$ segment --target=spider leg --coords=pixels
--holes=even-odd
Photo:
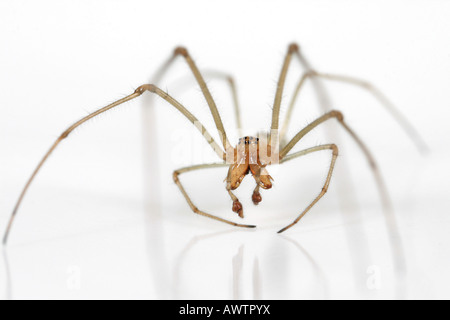
[[[236,124],[238,131],[238,136],[242,138],[242,124],[240,112],[240,106],[237,91],[236,81],[235,81],[234,77],[227,73],[221,71],[208,69],[209,70],[202,70],[202,73],[206,79],[215,79],[226,82],[231,92],[231,96],[234,109]]]
[[[292,44],[288,46],[288,50],[283,63],[282,69],[280,73],[278,82],[277,83],[277,88],[274,100],[272,113],[271,134],[269,135],[269,139],[268,144],[272,146],[272,138],[278,143],[279,116],[280,112],[281,102],[287,74],[292,57],[293,54],[299,50],[297,44]]]
[[[93,118],[141,95],[146,91],[156,94],[165,100],[182,113],[188,120],[194,124],[217,154],[222,160],[226,160],[226,155],[218,144],[214,140],[197,118],[193,115],[181,104],[169,95],[154,85],[147,84],[139,87],[135,90],[135,92],[106,106],[88,115],[75,123],[60,135],[36,167],[21,193],[10,218],[3,239],[3,244],[6,244],[15,217],[26,193],[34,179],[48,158],[62,141],[66,139],[75,129]]]
[[[380,183],[382,181],[374,159],[368,149],[358,136],[352,131],[344,121],[342,113],[338,111],[333,110],[320,117],[298,132],[294,137],[281,151],[279,156],[280,158],[280,162],[285,162],[296,157],[313,152],[319,150],[323,150],[321,146],[305,150],[288,156],[288,152],[307,134],[315,128],[326,121],[335,118],[351,136],[359,146],[364,153],[368,161],[377,180],[378,186],[383,197],[388,194],[387,193],[384,188],[384,184]],[[326,192],[331,177],[338,152],[336,145],[324,145],[328,148],[333,150],[333,156],[330,167],[324,187],[319,195],[300,215],[293,223],[279,231],[280,233],[291,227],[291,226],[299,221],[306,213]],[[383,201],[385,205],[388,202]]]
[[[325,150],[332,150],[332,157],[327,176],[323,187],[321,191],[317,197],[312,201],[292,223],[279,230],[278,233],[282,233],[297,223],[323,196],[327,192],[338,154],[338,147],[334,144],[328,144],[326,145],[322,145],[297,152],[284,158],[281,162],[282,163],[296,158],[302,156],[315,152]]]
[[[374,158],[367,147],[351,128],[345,123],[341,112],[333,110],[320,117],[298,132],[290,142],[284,147],[280,153],[280,163],[289,160],[291,156],[287,156],[288,153],[295,145],[304,136],[316,127],[329,119],[336,118],[342,127],[347,131],[363,152],[370,166],[375,178],[383,204],[388,229],[392,238],[395,239],[396,246],[398,252],[401,252],[398,233],[394,214],[393,214],[390,201],[387,190]]]
[[[303,74],[298,83],[295,90],[290,102],[289,106],[287,110],[283,124],[280,130],[280,136],[279,138],[282,146],[286,145],[285,144],[285,138],[289,124],[297,97],[306,80],[309,76],[310,72],[307,72]]]
[[[228,166],[228,164],[224,163],[217,163],[213,164],[207,164],[191,166],[183,168],[176,170],[173,174],[173,179],[179,188],[189,205],[194,213],[201,215],[223,222],[234,226],[250,228],[254,228],[256,226],[252,225],[239,224],[210,214],[204,212],[200,210],[194,205],[189,196],[182,185],[179,179],[180,174],[192,171],[201,169],[214,168]],[[235,200],[239,202],[235,196],[230,192],[230,195],[234,196]]]
[[[209,90],[203,77],[191,56],[186,48],[182,47],[178,47],[173,51],[173,55],[162,65],[153,78],[156,81],[153,83],[158,83],[170,67],[174,61],[177,56],[181,55],[185,60],[199,85],[202,92],[206,100],[209,107],[219,134],[222,140],[222,144],[225,150],[226,151],[232,148],[228,140],[227,135],[225,130],[219,113],[216,105]]]
[[[284,162],[304,154],[299,153],[288,155],[287,154],[300,139],[320,124],[332,118],[336,118],[343,128],[347,131],[363,152],[370,166],[375,179],[382,202],[385,221],[389,236],[389,238],[393,248],[393,257],[398,266],[399,270],[404,271],[406,267],[404,259],[403,247],[397,223],[390,199],[384,181],[373,156],[367,147],[351,128],[344,122],[343,115],[338,111],[333,110],[320,117],[299,132],[282,150],[280,154],[280,162]],[[327,178],[328,183],[331,176],[335,160],[333,157],[329,172]],[[302,216],[301,214],[296,222],[311,208],[309,206]],[[278,232],[283,232],[292,225],[289,225]],[[312,205],[317,201],[315,200]]]
[[[368,149],[362,141],[348,126],[344,121],[342,113],[339,111],[333,110],[318,118],[303,129],[298,132],[292,139],[281,151],[279,156],[281,161],[288,153],[305,135],[311,131],[316,127],[322,123],[328,120],[333,118],[337,119],[342,126],[351,136],[363,151],[371,167],[375,169],[376,165],[375,161],[373,157]]]
[[[230,88],[233,101],[236,123],[239,137],[243,136],[242,135],[242,124],[240,110],[240,106],[237,91],[236,83],[234,79],[231,75],[219,71],[215,71],[207,70],[204,74],[210,77],[214,77],[216,78],[225,80],[228,84]]]
[[[230,87],[231,92],[235,111],[235,115],[237,123],[237,127],[239,131],[239,136],[241,136],[242,122],[241,124],[240,110],[238,98],[237,91],[234,78],[230,75],[223,72],[212,70],[202,72],[206,75],[213,77],[226,80]],[[153,77],[151,83],[158,84],[175,60],[178,54],[180,54],[184,49],[180,47],[175,49],[173,54],[165,61],[157,71]],[[196,69],[201,79],[201,73],[197,69],[196,65],[191,58],[190,68]],[[205,84],[205,89],[208,90],[206,86]]]
[[[280,134],[280,141],[283,142],[292,114],[293,109],[299,93],[305,82],[308,79],[318,78],[345,83],[356,86],[369,91],[392,116],[415,144],[418,149],[422,152],[428,151],[428,147],[417,131],[407,119],[394,105],[380,90],[370,83],[364,80],[353,77],[333,74],[321,73],[311,70],[303,74],[298,82],[286,113],[285,119]],[[304,60],[298,48],[294,46],[295,51],[294,52],[301,62]]]
[[[352,77],[338,75],[313,72],[312,74],[313,76],[329,80],[341,82],[351,84],[365,89],[371,93],[379,102],[383,106],[390,112],[393,117],[403,129],[410,138],[416,145],[419,151],[424,152],[422,153],[428,152],[429,148],[413,125],[407,119],[394,105],[386,96],[385,94],[372,84],[366,81]]]

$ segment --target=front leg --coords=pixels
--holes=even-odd
[[[189,196],[182,185],[178,177],[181,174],[187,172],[201,169],[212,168],[223,167],[228,165],[224,163],[217,163],[215,164],[208,164],[198,165],[187,167],[174,171],[173,175],[173,179],[179,188],[181,192],[185,198],[193,212],[197,214],[217,220],[235,226],[240,227],[253,228],[257,226],[251,225],[239,224],[207,213],[200,210],[194,205]],[[242,204],[241,209],[242,211]]]
[[[288,156],[284,158],[282,162],[285,162],[310,153],[323,150],[332,150],[332,158],[328,172],[326,180],[322,189],[318,196],[313,200],[307,208],[303,210],[301,214],[290,224],[278,231],[279,234],[283,232],[297,223],[323,196],[327,192],[338,154],[338,147],[334,144],[326,144],[328,145],[323,145],[303,150]]]

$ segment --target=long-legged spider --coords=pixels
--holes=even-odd
[[[323,196],[327,191],[338,155],[338,147],[333,143],[316,146],[293,153],[289,153],[292,149],[304,136],[323,123],[331,119],[336,119],[341,126],[354,140],[365,155],[373,172],[378,177],[377,181],[382,184],[374,158],[362,141],[344,120],[343,114],[339,111],[333,110],[326,113],[302,129],[289,141],[285,142],[286,129],[288,127],[295,101],[306,79],[315,77],[349,83],[369,90],[391,113],[413,139],[421,148],[423,144],[414,129],[383,95],[377,89],[367,82],[354,78],[308,71],[301,76],[288,109],[282,129],[279,131],[279,118],[282,96],[286,78],[292,57],[296,56],[301,59],[299,48],[296,44],[291,44],[288,48],[279,78],[273,106],[272,119],[270,132],[262,137],[241,137],[236,147],[232,146],[229,141],[216,105],[202,75],[187,50],[182,47],[176,48],[171,58],[163,65],[156,78],[160,78],[177,56],[183,57],[200,87],[209,107],[221,140],[221,146],[216,142],[206,129],[194,115],[180,103],[168,94],[153,84],[145,84],[138,87],[133,93],[94,112],[76,122],[60,135],[36,167],[21,193],[10,218],[3,240],[6,244],[15,217],[27,191],[36,176],[48,158],[62,141],[68,137],[76,128],[95,117],[139,96],[148,91],[162,98],[184,115],[190,122],[194,124],[221,160],[220,163],[205,164],[190,166],[176,170],[173,174],[173,179],[188,203],[193,212],[201,215],[239,227],[253,228],[255,225],[239,224],[202,211],[194,205],[179,179],[180,174],[196,170],[228,166],[229,170],[226,178],[226,189],[232,200],[232,209],[243,219],[243,208],[241,203],[232,191],[238,188],[245,175],[251,173],[257,183],[252,196],[252,201],[256,206],[262,199],[259,188],[270,189],[272,185],[272,179],[267,170],[267,166],[274,164],[283,163],[314,152],[329,150],[332,155],[325,182],[320,192],[306,208],[288,225],[277,232],[281,233],[296,224]],[[239,129],[240,129],[239,112],[233,78],[224,76],[230,81]]]

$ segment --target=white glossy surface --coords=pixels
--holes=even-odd
[[[89,112],[130,93],[140,84],[145,83],[178,43],[186,45],[202,69],[226,70],[236,77],[246,133],[250,134],[268,126],[275,85],[287,44],[294,39],[319,71],[357,76],[371,81],[386,93],[418,129],[432,149],[431,154],[423,158],[389,116],[367,92],[334,83],[327,83],[334,107],[343,111],[349,124],[363,137],[377,157],[391,195],[402,240],[406,272],[399,271],[399,255],[394,255],[375,184],[362,155],[344,133],[331,140],[339,143],[341,155],[328,193],[299,224],[281,236],[276,234],[320,191],[330,158],[325,152],[268,170],[275,180],[274,189],[263,192],[263,202],[256,208],[251,203],[252,178],[246,178],[237,193],[244,205],[246,223],[259,225],[255,230],[239,230],[193,214],[172,181],[171,172],[178,167],[216,160],[192,127],[165,104],[158,100],[153,121],[146,122],[146,127],[156,128],[151,142],[143,150],[141,105],[147,102],[147,96],[82,127],[57,149],[34,183],[18,215],[9,243],[0,262],[0,297],[8,299],[170,299],[174,298],[191,299],[341,299],[450,298],[450,254],[449,143],[450,5],[446,1],[420,2],[347,2],[325,1],[298,4],[288,1],[266,2],[191,2],[202,6],[198,12],[184,2],[97,1],[93,4],[53,1],[42,2],[18,1],[0,3],[1,72],[0,77],[0,231],[4,228],[24,183],[48,147],[65,128]],[[223,183],[227,169],[216,169],[181,176],[196,204],[206,211],[237,221]],[[181,100],[213,133],[214,125],[197,87],[182,87],[189,71],[179,61],[160,86]],[[320,114],[310,86],[306,87],[293,121],[290,135]],[[210,86],[232,138],[236,138],[228,88],[211,79]],[[304,147],[331,142],[320,129],[305,140]],[[285,103],[301,69],[294,63],[285,95]]]

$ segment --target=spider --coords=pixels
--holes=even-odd
[[[292,58],[296,57],[302,61],[302,57],[298,45],[294,43],[289,45],[279,77],[273,105],[270,132],[257,136],[248,136],[240,138],[237,144],[234,148],[229,141],[216,105],[202,75],[187,49],[183,47],[177,47],[169,59],[158,72],[155,80],[160,78],[177,57],[182,57],[193,74],[208,105],[221,140],[220,144],[214,140],[202,123],[186,108],[179,102],[154,84],[145,84],[140,86],[131,94],[108,105],[90,114],[73,124],[59,136],[38,164],[22,191],[15,206],[6,229],[2,244],[6,244],[16,215],[29,187],[44,164],[60,143],[67,138],[79,126],[95,117],[142,95],[147,91],[162,98],[182,114],[197,128],[221,161],[217,163],[194,165],[173,171],[173,179],[194,213],[238,227],[254,229],[255,225],[241,224],[207,213],[197,208],[191,200],[185,189],[180,181],[179,176],[184,173],[202,169],[222,167],[229,167],[226,179],[226,189],[232,201],[232,211],[242,218],[244,217],[242,204],[233,192],[238,188],[244,178],[249,174],[253,176],[256,185],[252,195],[252,202],[256,205],[262,201],[260,189],[271,189],[273,180],[267,169],[270,165],[279,164],[316,152],[323,151],[331,151],[331,159],[324,184],[320,192],[300,214],[288,225],[282,228],[278,233],[284,232],[298,222],[327,192],[339,152],[337,145],[333,143],[320,145],[292,153],[292,149],[301,139],[315,128],[331,119],[335,119],[357,144],[364,154],[381,187],[382,183],[374,158],[357,134],[349,127],[340,111],[334,110],[327,112],[299,131],[291,140],[287,141],[285,136],[297,96],[306,80],[314,77],[347,83],[361,87],[370,91],[392,114],[412,138],[423,149],[419,137],[412,127],[387,99],[383,94],[370,84],[362,80],[346,76],[327,74],[309,70],[302,75],[297,85],[292,99],[288,108],[282,130],[279,129],[279,119],[282,96],[286,78]],[[233,95],[238,126],[240,131],[239,110],[233,78],[220,74],[216,74],[229,81]]]

